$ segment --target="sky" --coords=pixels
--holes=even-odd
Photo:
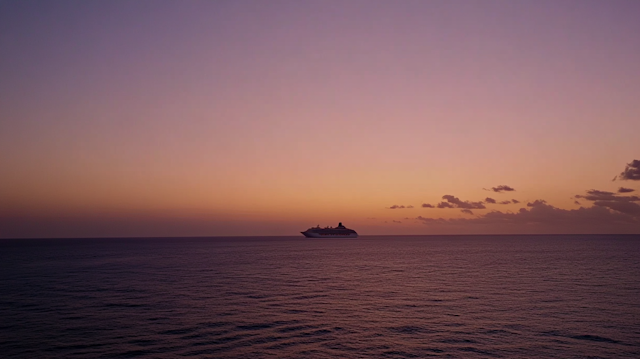
[[[640,0],[548,0],[260,1],[36,1],[0,0],[0,238],[59,237],[209,236],[297,235],[311,226],[344,224],[364,235],[411,234],[640,233]]]

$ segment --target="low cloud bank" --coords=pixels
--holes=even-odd
[[[603,206],[596,205],[592,207],[567,210],[558,208],[548,204],[542,200],[535,200],[529,208],[522,208],[516,212],[510,212],[492,211],[484,215],[478,216],[474,218],[454,218],[450,219],[436,218],[427,218],[420,216],[412,219],[418,220],[428,225],[456,225],[467,224],[490,225],[529,225],[533,224],[546,225],[574,225],[578,226],[583,225],[614,225],[618,224],[637,225],[640,229],[640,218],[636,216],[620,211],[612,210]]]
[[[419,221],[427,225],[444,229],[449,227],[449,231],[465,230],[459,225],[464,225],[475,230],[496,231],[505,231],[510,228],[515,231],[528,230],[543,232],[566,232],[573,233],[607,231],[603,233],[640,233],[640,197],[636,195],[629,195],[636,189],[624,187],[620,187],[614,192],[592,189],[570,198],[581,208],[575,209],[562,209],[549,204],[544,199],[539,199],[526,203],[526,207],[520,209],[516,212],[508,211],[504,212],[494,210],[471,218],[467,217],[453,218],[428,218],[420,216],[410,219]],[[435,205],[423,203],[422,208],[458,208],[462,214],[473,215],[475,209],[486,209],[485,204],[517,204],[522,202],[515,199],[499,201],[487,196],[483,201],[464,201],[452,195],[443,195],[443,200]],[[633,159],[614,180],[640,181],[640,160]],[[498,193],[516,191],[512,186],[500,185],[486,190]],[[580,205],[586,201],[590,206],[585,208]],[[397,208],[404,208],[401,206],[393,206]]]
[[[631,202],[640,201],[640,197],[636,196],[621,196],[616,194],[612,192],[596,190],[590,190],[586,191],[587,195],[575,195],[575,198],[581,198],[590,201],[608,201],[627,202]]]
[[[535,207],[547,204],[545,200],[536,200],[533,202],[528,202],[527,205],[529,207]]]
[[[587,191],[587,195],[576,195],[575,198],[582,199],[593,202],[593,206],[605,207],[615,211],[630,215],[636,215],[640,214],[640,204],[635,202],[640,202],[640,197],[636,196],[624,196],[612,192],[596,190],[591,190]],[[619,191],[617,192],[627,193],[632,191]]]

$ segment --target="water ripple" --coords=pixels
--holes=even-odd
[[[640,275],[640,238],[626,236],[574,236],[448,237],[373,237],[351,241],[286,238],[172,239],[27,241],[22,246],[15,243],[0,248],[0,353],[11,358],[57,357],[82,358],[180,357],[250,358],[254,357],[309,358],[414,358],[435,357],[494,358],[529,357],[640,357]]]

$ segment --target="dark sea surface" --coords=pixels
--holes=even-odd
[[[132,357],[171,358],[183,356],[222,358],[413,358],[436,357],[465,358],[640,358],[640,236],[408,236],[364,237],[356,239],[312,239],[289,237],[0,240],[0,358],[109,358]]]

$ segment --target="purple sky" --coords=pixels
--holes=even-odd
[[[312,225],[344,223],[364,234],[640,232],[640,214],[635,212],[634,192],[620,193],[631,208],[574,198],[593,190],[616,192],[620,186],[640,191],[639,180],[610,181],[640,154],[640,1],[487,1],[0,1],[0,237],[216,235],[294,235]],[[485,204],[485,209],[421,207],[423,203],[437,205],[445,195]],[[549,209],[538,218],[505,216],[544,198]],[[507,184],[516,192],[492,194],[482,189]],[[486,204],[486,196],[501,202],[517,198],[521,203]],[[507,227],[496,222],[496,210],[510,223]],[[389,210],[394,205],[414,208]]]

